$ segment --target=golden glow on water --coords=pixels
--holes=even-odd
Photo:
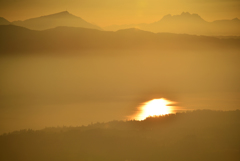
[[[168,106],[171,104],[176,103],[163,98],[159,98],[161,99],[154,99],[150,101],[143,103],[143,105],[139,107],[139,113],[136,115],[134,119],[139,120],[143,120],[148,117],[151,116],[155,116],[164,115],[168,114],[173,113],[173,107],[175,106]]]

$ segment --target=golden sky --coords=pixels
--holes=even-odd
[[[10,21],[19,20],[24,20],[30,18],[42,16],[67,10],[71,13],[82,18],[87,21],[98,25],[102,27],[115,24],[126,24],[145,23],[149,23],[154,22],[159,20],[165,15],[170,14],[175,15],[183,12],[198,13],[201,17],[207,21],[211,21],[221,19],[232,19],[237,17],[240,18],[240,0],[100,0],[32,0],[2,0],[0,3],[0,17],[4,17]]]

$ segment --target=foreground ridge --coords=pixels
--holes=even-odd
[[[47,128],[38,131],[26,130],[5,134],[0,136],[0,145],[1,153],[0,158],[6,160],[33,160],[60,160],[64,159],[79,160],[135,160],[141,161],[146,160],[210,160],[224,160],[229,159],[235,161],[240,159],[239,139],[240,111],[221,111],[200,110],[191,112],[172,114],[164,116],[147,118],[145,121],[114,121],[106,123],[97,123],[86,126],[76,127]]]

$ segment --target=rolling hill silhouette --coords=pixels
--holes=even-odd
[[[31,52],[35,51],[39,52],[44,51],[61,51],[101,49],[134,49],[139,50],[143,49],[156,50],[154,49],[163,50],[174,50],[183,49],[190,50],[194,49],[203,50],[218,49],[216,50],[225,49],[239,49],[240,39],[221,39],[213,37],[201,36],[188,35],[184,34],[179,34],[159,33],[157,34],[137,29],[130,29],[120,30],[116,32],[104,31],[97,30],[93,29],[79,28],[69,27],[57,27],[57,28],[40,31],[36,31],[27,29],[22,27],[11,25],[2,25],[0,28],[0,33],[1,35],[0,40],[1,44],[0,51],[5,52]]]
[[[208,22],[203,19],[197,14],[191,14],[188,12],[184,12],[180,15],[170,15],[170,14],[165,16],[160,20],[156,22],[148,24],[144,24],[124,25],[119,25],[105,27],[104,29],[107,30],[115,31],[121,29],[134,27],[140,29],[157,33],[160,32],[176,33],[185,34],[203,35],[216,36],[239,36],[240,34],[240,20],[237,18],[230,20],[217,20],[212,22]]]
[[[63,26],[78,27],[89,28],[93,29],[97,29],[101,30],[101,28],[97,26],[87,22],[81,18],[73,15],[71,14],[67,11],[62,11],[64,12],[61,12],[49,15],[39,17],[35,18],[28,19],[23,21],[13,21],[12,24],[19,26],[20,26],[35,30],[43,30],[57,27],[58,26]]]
[[[97,123],[86,126],[76,127],[54,127],[36,131],[32,130],[23,130],[1,135],[0,138],[0,159],[8,161],[24,160],[28,161],[33,160],[39,161],[43,160],[47,161],[64,160],[80,160],[84,161],[91,160],[106,161],[110,160],[121,161],[131,160],[138,161],[143,161],[147,160],[156,161],[160,160],[165,161],[169,160],[176,161],[203,161],[201,160],[210,161],[214,160],[223,161],[229,160],[236,161],[240,160],[240,149],[239,145],[240,141],[239,137],[240,133],[239,129],[240,123],[240,111],[221,111],[199,110],[191,112],[174,114],[152,118],[150,117],[143,121],[115,121],[104,123]]]

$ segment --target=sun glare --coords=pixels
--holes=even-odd
[[[173,113],[173,106],[168,106],[171,104],[176,103],[162,98],[159,99],[154,99],[150,101],[143,103],[143,105],[139,107],[139,114],[136,115],[134,119],[139,120],[143,120],[148,117],[153,116],[157,116],[164,115],[168,114]]]

